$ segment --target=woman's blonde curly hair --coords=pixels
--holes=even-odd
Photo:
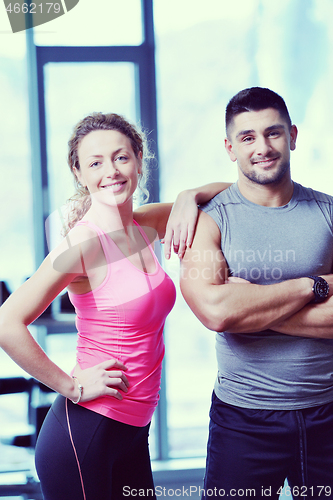
[[[88,189],[80,184],[75,174],[74,167],[79,171],[80,167],[78,155],[78,148],[83,138],[91,132],[101,130],[114,130],[119,132],[126,136],[130,141],[134,153],[137,159],[140,153],[142,154],[142,170],[139,176],[139,187],[143,191],[146,201],[150,195],[145,187],[148,175],[148,161],[154,157],[149,150],[145,133],[137,128],[126,120],[123,116],[112,113],[107,114],[99,113],[92,113],[81,120],[75,127],[72,135],[68,143],[68,162],[70,169],[74,176],[76,192],[68,201],[67,210],[67,220],[63,231],[66,235],[74,225],[84,216],[91,206],[91,198]]]

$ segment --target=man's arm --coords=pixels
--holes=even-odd
[[[250,333],[270,328],[276,323],[284,320],[299,311],[313,299],[312,282],[311,278],[301,278],[267,286],[244,283],[246,284],[227,283],[228,273],[228,268],[220,247],[220,232],[216,224],[208,214],[200,211],[197,228],[192,247],[187,249],[185,256],[181,263],[181,290],[186,301],[194,313],[207,328],[216,331],[222,331]]]
[[[331,295],[328,299],[321,303],[317,304],[311,304],[307,305],[302,309],[288,318],[273,325],[271,329],[278,332],[290,335],[314,338],[333,338],[333,296]],[[333,289],[333,275],[326,276],[322,276],[329,282],[330,289]]]

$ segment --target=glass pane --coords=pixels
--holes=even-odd
[[[161,175],[161,201],[173,201],[180,190],[218,180],[233,181],[237,180],[237,164],[231,163],[224,149],[224,113],[228,100],[241,89],[253,86],[270,87],[284,97],[299,131],[296,150],[291,157],[293,177],[296,181],[333,195],[333,179],[331,171],[331,123],[333,67],[333,29],[331,21],[333,6],[330,2],[311,2],[306,9],[301,1],[285,0],[281,2],[236,0],[227,6],[219,0],[209,0],[205,2],[153,0],[157,49],[156,55],[158,84],[159,152]],[[177,302],[167,324],[167,383],[170,456],[206,454],[204,443],[207,433],[210,398],[216,373],[214,333],[207,331],[195,318],[178,291]],[[177,284],[178,280],[179,266],[175,257],[172,262],[164,265]]]
[[[80,0],[71,10],[68,2],[61,2],[65,9],[65,13],[57,18],[43,25],[36,27],[34,32],[36,45],[57,46],[99,46],[122,45],[138,45],[142,43],[142,33],[141,0],[128,0],[124,1],[114,0]]]
[[[73,177],[67,164],[67,143],[74,127],[78,121],[91,112],[114,112],[123,115],[132,122],[136,123],[134,65],[130,63],[61,63],[45,65],[45,91],[47,126],[47,150],[49,181],[51,201],[51,212],[57,211],[74,193],[74,184]],[[51,219],[55,225],[57,220],[60,221],[56,212]]]
[[[4,12],[0,18],[1,41],[0,46],[0,106],[2,118],[0,122],[1,154],[0,241],[0,281],[5,281],[9,292],[13,291],[34,271],[34,258],[32,208],[32,194],[31,177],[27,79],[25,55],[25,36],[12,34]],[[4,438],[26,430],[27,420],[28,396],[23,393],[13,395],[1,395],[0,400],[0,419],[1,437]],[[13,452],[14,447],[1,444],[0,466],[3,470],[10,465],[17,468],[22,456],[27,464],[28,455],[25,450]],[[22,376],[24,372],[9,357],[4,351],[0,348],[0,378]],[[32,465],[31,455],[28,463]]]
[[[204,327],[189,309],[182,296],[178,285],[179,279],[179,264],[178,259],[175,255],[169,262],[163,264],[169,276],[173,278],[177,288],[177,302],[167,321],[165,333],[166,347],[168,418],[170,454],[171,458],[202,456],[205,456],[208,433],[210,399],[216,374],[215,343],[215,334]]]
[[[2,40],[0,47],[0,104],[2,119],[0,123],[1,147],[1,170],[0,227],[1,238],[0,253],[0,279],[7,282],[11,291],[22,283],[33,272],[34,262],[32,212],[32,198],[30,164],[29,118],[28,113],[27,82],[25,54],[25,37],[6,33],[1,34]]]

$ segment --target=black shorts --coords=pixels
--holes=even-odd
[[[288,499],[326,500],[333,497],[333,403],[305,409],[284,411],[276,410],[260,410],[241,408],[224,403],[213,392],[205,478],[202,499],[211,498],[232,497],[236,499],[255,498],[277,499],[281,493]],[[285,479],[288,479],[288,486],[284,487]]]

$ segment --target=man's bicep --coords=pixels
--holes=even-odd
[[[228,268],[220,247],[220,232],[217,226],[211,217],[205,213],[201,213],[199,217],[196,233],[192,246],[186,252],[184,257],[181,262],[181,271],[180,282],[182,294],[189,305],[196,314],[210,302],[210,298],[214,286],[224,284],[228,278]]]

